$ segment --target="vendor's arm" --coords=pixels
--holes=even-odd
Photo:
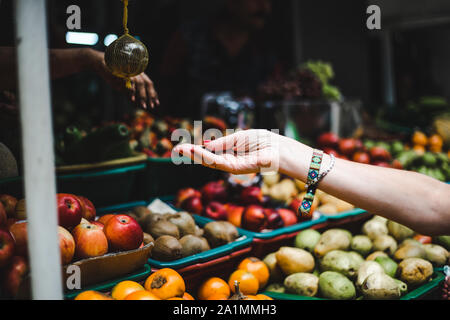
[[[318,185],[320,189],[330,194],[375,214],[380,215],[410,227],[418,232],[429,235],[450,234],[450,185],[446,184],[422,174],[407,171],[362,164],[337,158],[335,166]],[[204,165],[233,173],[242,173],[259,172],[261,168],[273,166],[275,163],[280,172],[305,182],[311,159],[313,149],[292,139],[263,130],[246,130],[209,142],[204,148],[187,144],[176,146],[175,151],[201,159]],[[322,167],[327,169],[330,164],[330,156],[324,154]],[[234,153],[224,152],[234,149]]]
[[[154,87],[153,83],[145,73],[139,75],[131,78],[132,85],[132,89],[127,89],[125,85],[125,80],[112,75],[107,68],[104,61],[104,53],[102,52],[87,48],[82,48],[78,49],[53,49],[49,50],[50,71],[50,75],[52,79],[62,78],[74,74],[86,71],[92,71],[96,73],[104,79],[108,83],[116,89],[127,93],[132,101],[137,103],[144,108],[148,106],[153,107],[159,104],[158,97]],[[0,88],[6,90],[15,88],[17,83],[16,60],[15,48],[9,47],[0,48]]]

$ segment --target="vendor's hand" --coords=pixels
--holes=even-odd
[[[278,171],[278,167],[280,162],[280,148],[284,147],[280,144],[284,144],[283,137],[269,131],[260,129],[239,131],[230,135],[205,143],[206,149],[199,145],[187,144],[182,144],[175,147],[174,151],[188,157],[205,166],[229,172],[235,174],[256,173],[262,171]]]
[[[152,80],[144,73],[138,75],[131,78],[131,87],[130,89],[126,87],[126,80],[115,76],[109,71],[104,61],[104,53],[96,50],[90,50],[89,54],[90,68],[93,70],[115,89],[119,91],[127,93],[129,96],[131,101],[136,103],[144,108],[150,107],[153,108],[159,104],[158,95],[154,87]]]

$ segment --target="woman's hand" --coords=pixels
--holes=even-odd
[[[205,166],[229,172],[235,174],[255,173],[262,171],[278,171],[280,162],[280,148],[283,149],[284,137],[263,129],[253,129],[249,130],[239,131],[230,135],[208,142],[204,141],[205,148],[199,145],[187,144],[182,144],[175,147],[174,151],[188,157]]]
[[[127,93],[131,101],[137,103],[142,107],[146,109],[149,105],[152,109],[159,104],[158,95],[154,87],[152,80],[144,73],[138,75],[131,78],[131,87],[129,90],[126,86],[126,80],[115,76],[108,69],[104,61],[104,53],[96,50],[90,50],[88,55],[90,63],[90,69],[94,70],[101,77],[116,90]]]

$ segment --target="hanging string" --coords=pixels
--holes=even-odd
[[[124,34],[128,35],[129,34],[129,30],[127,26],[128,16],[128,0],[122,0],[124,4],[123,17],[123,22]],[[125,77],[126,83],[126,88],[131,90],[132,86],[131,80],[128,76],[126,79]]]

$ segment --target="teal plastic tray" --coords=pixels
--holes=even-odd
[[[68,300],[72,300],[80,293],[85,291],[92,290],[101,292],[105,293],[110,291],[114,286],[120,282],[129,280],[130,281],[134,281],[139,282],[145,280],[151,273],[151,267],[146,263],[143,268],[139,270],[132,274],[116,279],[105,282],[78,290],[73,290],[69,292],[65,293],[64,298]]]
[[[270,239],[281,235],[293,233],[301,230],[309,228],[315,225],[323,223],[327,221],[327,218],[324,216],[322,216],[317,219],[303,222],[299,223],[286,227],[284,227],[270,231],[264,232],[254,232],[240,228],[238,228],[239,232],[247,235],[256,239]],[[215,220],[202,216],[198,216],[198,219],[206,223]]]
[[[431,279],[433,279],[425,284],[411,291],[399,299],[402,300],[415,300],[420,299],[424,297],[433,291],[439,288],[440,283],[444,280],[445,276],[442,272],[435,269]],[[266,291],[262,293],[271,297],[276,300],[331,300],[327,299],[318,297],[310,297],[291,294],[280,293],[274,292]]]
[[[366,210],[358,208],[355,208],[355,209],[347,211],[332,215],[320,213],[323,216],[330,220],[337,220],[349,217],[354,216],[368,212]]]
[[[178,269],[195,264],[205,262],[226,255],[243,248],[248,247],[251,245],[253,238],[245,233],[239,232],[239,236],[238,239],[231,243],[211,249],[201,253],[172,261],[160,261],[149,258],[148,261],[149,265],[156,268],[167,268]],[[148,202],[140,201],[98,209],[99,214],[103,214],[115,212],[115,213],[129,210],[137,206],[147,206],[152,200]],[[212,220],[206,221],[197,215],[193,215],[195,222],[201,227]],[[167,198],[174,198],[172,197],[163,197],[158,199],[162,201],[167,201]],[[174,208],[174,209],[179,211],[179,209]]]
[[[129,202],[133,200],[136,184],[137,176],[143,173],[146,167],[145,163],[127,166],[108,170],[98,170],[57,176],[57,190],[61,193],[69,193],[84,196],[93,202],[96,207],[100,207]]]

